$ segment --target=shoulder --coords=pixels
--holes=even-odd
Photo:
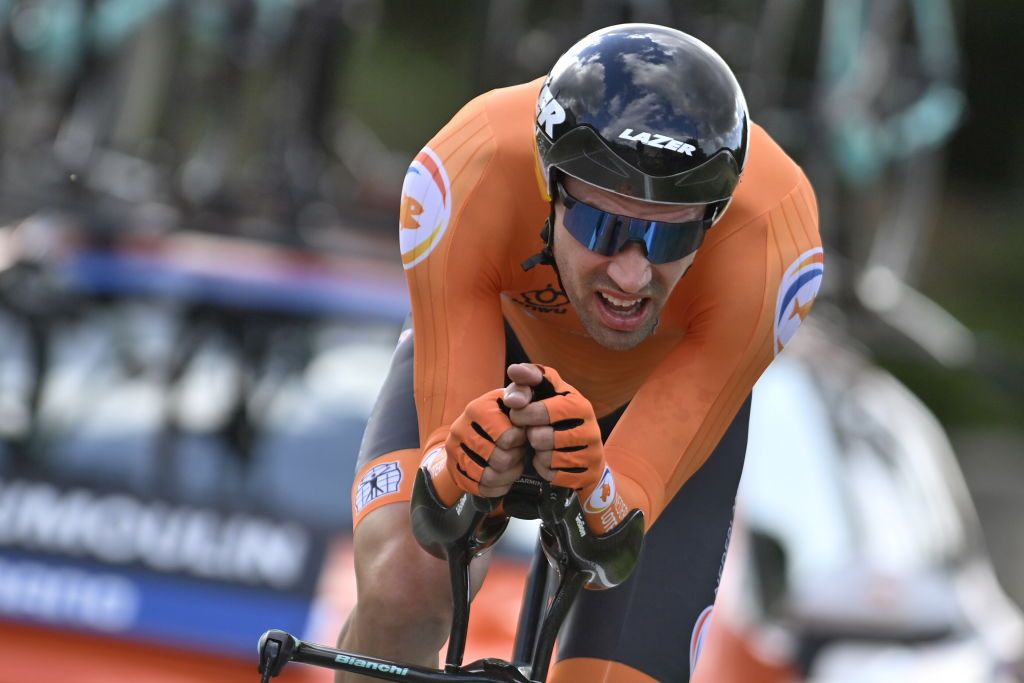
[[[523,117],[527,119],[528,127],[532,135],[532,126],[538,95],[543,82],[543,78],[538,78],[525,83],[494,89],[482,94],[476,98],[488,107],[491,114],[497,119],[510,115],[515,120],[507,121],[515,125],[520,125]]]
[[[535,132],[536,102],[544,78],[539,78],[526,83],[493,90],[478,98],[486,114],[497,145],[497,151],[507,168],[509,179],[515,184],[532,188],[536,182]]]
[[[445,254],[455,254],[454,263],[464,263],[469,255],[482,265],[490,263],[506,274],[510,269],[507,263],[517,251],[513,247],[522,225],[538,225],[527,234],[538,234],[547,210],[537,186],[533,147],[533,113],[540,84],[536,82],[489,91],[471,100],[439,131],[415,157],[405,177],[400,223],[404,259],[409,264],[417,263],[433,252],[428,261],[446,260]]]
[[[533,138],[534,112],[541,79],[526,83],[492,90],[475,97],[462,107],[431,141],[431,146],[441,146],[452,137],[486,137],[494,140],[496,144],[516,152],[530,151]]]
[[[482,176],[500,177],[500,183],[509,190],[500,195],[516,196],[517,190],[535,187],[533,124],[536,99],[541,83],[539,79],[528,83],[497,89],[481,94],[469,102],[431,139],[426,148],[438,158],[454,181],[456,175],[467,176],[469,189],[476,188]]]
[[[778,290],[786,288],[792,274],[812,265],[815,276],[814,293],[820,280],[822,258],[817,209],[812,188],[803,171],[762,128],[755,125],[752,130],[748,163],[732,203],[723,219],[711,229],[678,296],[680,307],[690,317],[715,311],[715,316],[733,317],[735,326],[741,322],[770,321],[762,312],[775,309]],[[809,288],[802,293],[801,302],[814,297]]]
[[[703,249],[706,258],[721,250],[720,245],[737,241],[745,243],[748,258],[762,259],[766,257],[771,261],[791,259],[808,250],[821,246],[817,205],[813,189],[804,172],[761,127],[756,125],[752,126],[748,162],[732,202],[723,218],[709,233]]]
[[[811,204],[816,212],[813,191],[803,171],[770,136],[765,130],[756,124],[752,124],[747,164],[735,193],[732,204],[723,220],[723,233],[730,232],[729,226],[739,227],[773,210],[786,201],[796,197],[802,202]]]

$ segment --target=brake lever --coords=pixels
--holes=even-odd
[[[297,646],[297,641],[293,636],[286,632],[274,629],[266,632],[261,636],[258,645],[260,660],[258,672],[262,674],[261,683],[269,683],[270,679],[279,675],[284,667],[292,658]]]

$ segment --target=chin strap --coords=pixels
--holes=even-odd
[[[551,222],[551,217],[545,223],[540,233],[540,237],[544,244],[542,250],[523,261],[520,265],[524,271],[530,271],[534,266],[541,265],[551,265],[557,271],[557,267],[553,256],[551,239],[552,235]]]
[[[559,288],[562,292],[566,291],[561,279],[559,270],[553,254],[553,248],[555,213],[555,208],[552,200],[549,216],[540,233],[540,237],[544,245],[541,251],[523,261],[520,265],[525,272],[538,265],[549,265],[554,271],[558,282]],[[549,180],[549,197],[557,197],[556,182],[552,176]]]
[[[551,269],[555,271],[555,276],[558,280],[558,289],[565,293],[565,285],[562,285],[562,274],[558,270],[558,263],[555,262],[554,241],[554,231],[551,227],[555,218],[555,212],[552,208],[550,217],[545,221],[544,226],[541,230],[541,239],[544,243],[544,248],[540,251],[528,258],[520,264],[523,270],[528,270],[536,265],[550,265]]]
[[[555,210],[554,199],[557,195],[557,186],[553,170],[548,177],[549,215],[540,233],[540,237],[544,245],[541,251],[523,261],[520,265],[525,272],[538,265],[549,265],[554,269],[561,288],[561,281],[553,253],[553,229],[555,218]]]
[[[566,291],[556,262],[553,253],[553,235],[552,226],[553,216],[546,221],[546,222],[540,234],[541,239],[544,243],[542,250],[522,262],[521,266],[524,271],[528,271],[537,265],[549,265],[554,271],[558,282],[559,288],[562,292]]]

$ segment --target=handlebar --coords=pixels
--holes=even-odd
[[[633,570],[643,542],[643,513],[633,509],[613,531],[597,536],[586,523],[580,499],[575,491],[554,486],[530,473],[522,475],[503,498],[499,500],[464,494],[450,507],[445,506],[436,492],[426,470],[422,468],[418,472],[412,495],[412,527],[414,535],[423,548],[440,559],[448,559],[451,552],[464,553],[470,559],[492,546],[501,536],[510,518],[541,519],[544,550],[553,565],[563,560],[569,568],[584,573],[588,588],[602,589],[614,587],[622,583]],[[496,516],[499,504],[501,514]]]
[[[448,562],[452,584],[453,618],[444,671],[409,665],[304,642],[281,630],[266,631],[259,641],[260,671],[263,683],[278,675],[286,663],[294,661],[386,680],[425,683],[533,683],[545,681],[557,633],[577,593],[586,585],[597,588],[613,587],[625,580],[634,568],[642,546],[644,526],[642,511],[633,510],[617,528],[598,537],[586,525],[577,493],[554,486],[531,475],[522,476],[502,500],[502,509],[498,511],[498,501],[464,494],[449,508],[440,501],[425,469],[419,469],[412,495],[412,522],[414,535],[425,549]],[[515,664],[496,659],[484,659],[462,666],[468,628],[470,591],[469,570],[471,559],[497,542],[512,516],[541,520],[540,544],[547,561],[559,573],[559,584],[545,611],[539,629],[529,629],[521,661]]]
[[[627,579],[639,558],[644,536],[643,512],[633,509],[617,527],[602,535],[595,535],[586,522],[580,500],[575,491],[553,486],[530,472],[523,475],[501,499],[488,499],[464,493],[449,507],[442,502],[425,467],[420,467],[413,486],[411,515],[413,534],[424,549],[449,564],[453,602],[453,616],[444,670],[428,669],[306,643],[285,632],[274,630],[265,633],[259,642],[260,668],[264,683],[279,674],[286,662],[295,661],[386,680],[431,683],[453,682],[476,683],[534,683],[546,679],[556,635],[576,596],[585,585],[599,589],[615,587]],[[525,632],[524,643],[517,643],[517,663],[487,658],[463,666],[470,607],[470,561],[493,545],[501,536],[511,517],[541,520],[540,545],[548,564],[556,570],[560,580],[553,596],[542,611],[543,595],[528,595],[530,619],[544,611],[539,630],[533,623]],[[530,590],[540,591],[546,581],[534,580]],[[542,561],[534,567],[547,573]]]
[[[291,661],[355,673],[378,679],[416,683],[532,683],[519,669],[507,662],[494,659],[479,660],[454,671],[440,671],[347,652],[319,645],[304,642],[283,630],[269,630],[260,637],[258,648],[260,659],[259,671],[262,675],[262,683],[268,683],[272,677],[279,675],[286,664]]]
[[[578,592],[586,585],[598,589],[611,588],[623,582],[635,567],[643,542],[644,524],[642,511],[633,509],[613,531],[597,536],[587,525],[578,495],[574,491],[554,486],[530,473],[524,474],[501,500],[504,514],[494,516],[498,501],[464,493],[449,507],[442,502],[425,467],[418,471],[412,494],[412,531],[424,549],[449,563],[453,601],[453,617],[445,668],[447,672],[459,671],[464,653],[469,617],[470,593],[469,562],[496,542],[507,525],[509,516],[541,520],[541,547],[549,562],[558,572],[560,581],[530,649],[532,655],[528,670],[533,679],[543,681],[546,675],[557,632]]]

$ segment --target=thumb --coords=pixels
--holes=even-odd
[[[532,387],[540,384],[544,376],[540,368],[533,364],[527,363],[516,363],[508,366],[507,373],[510,380],[515,384]]]

